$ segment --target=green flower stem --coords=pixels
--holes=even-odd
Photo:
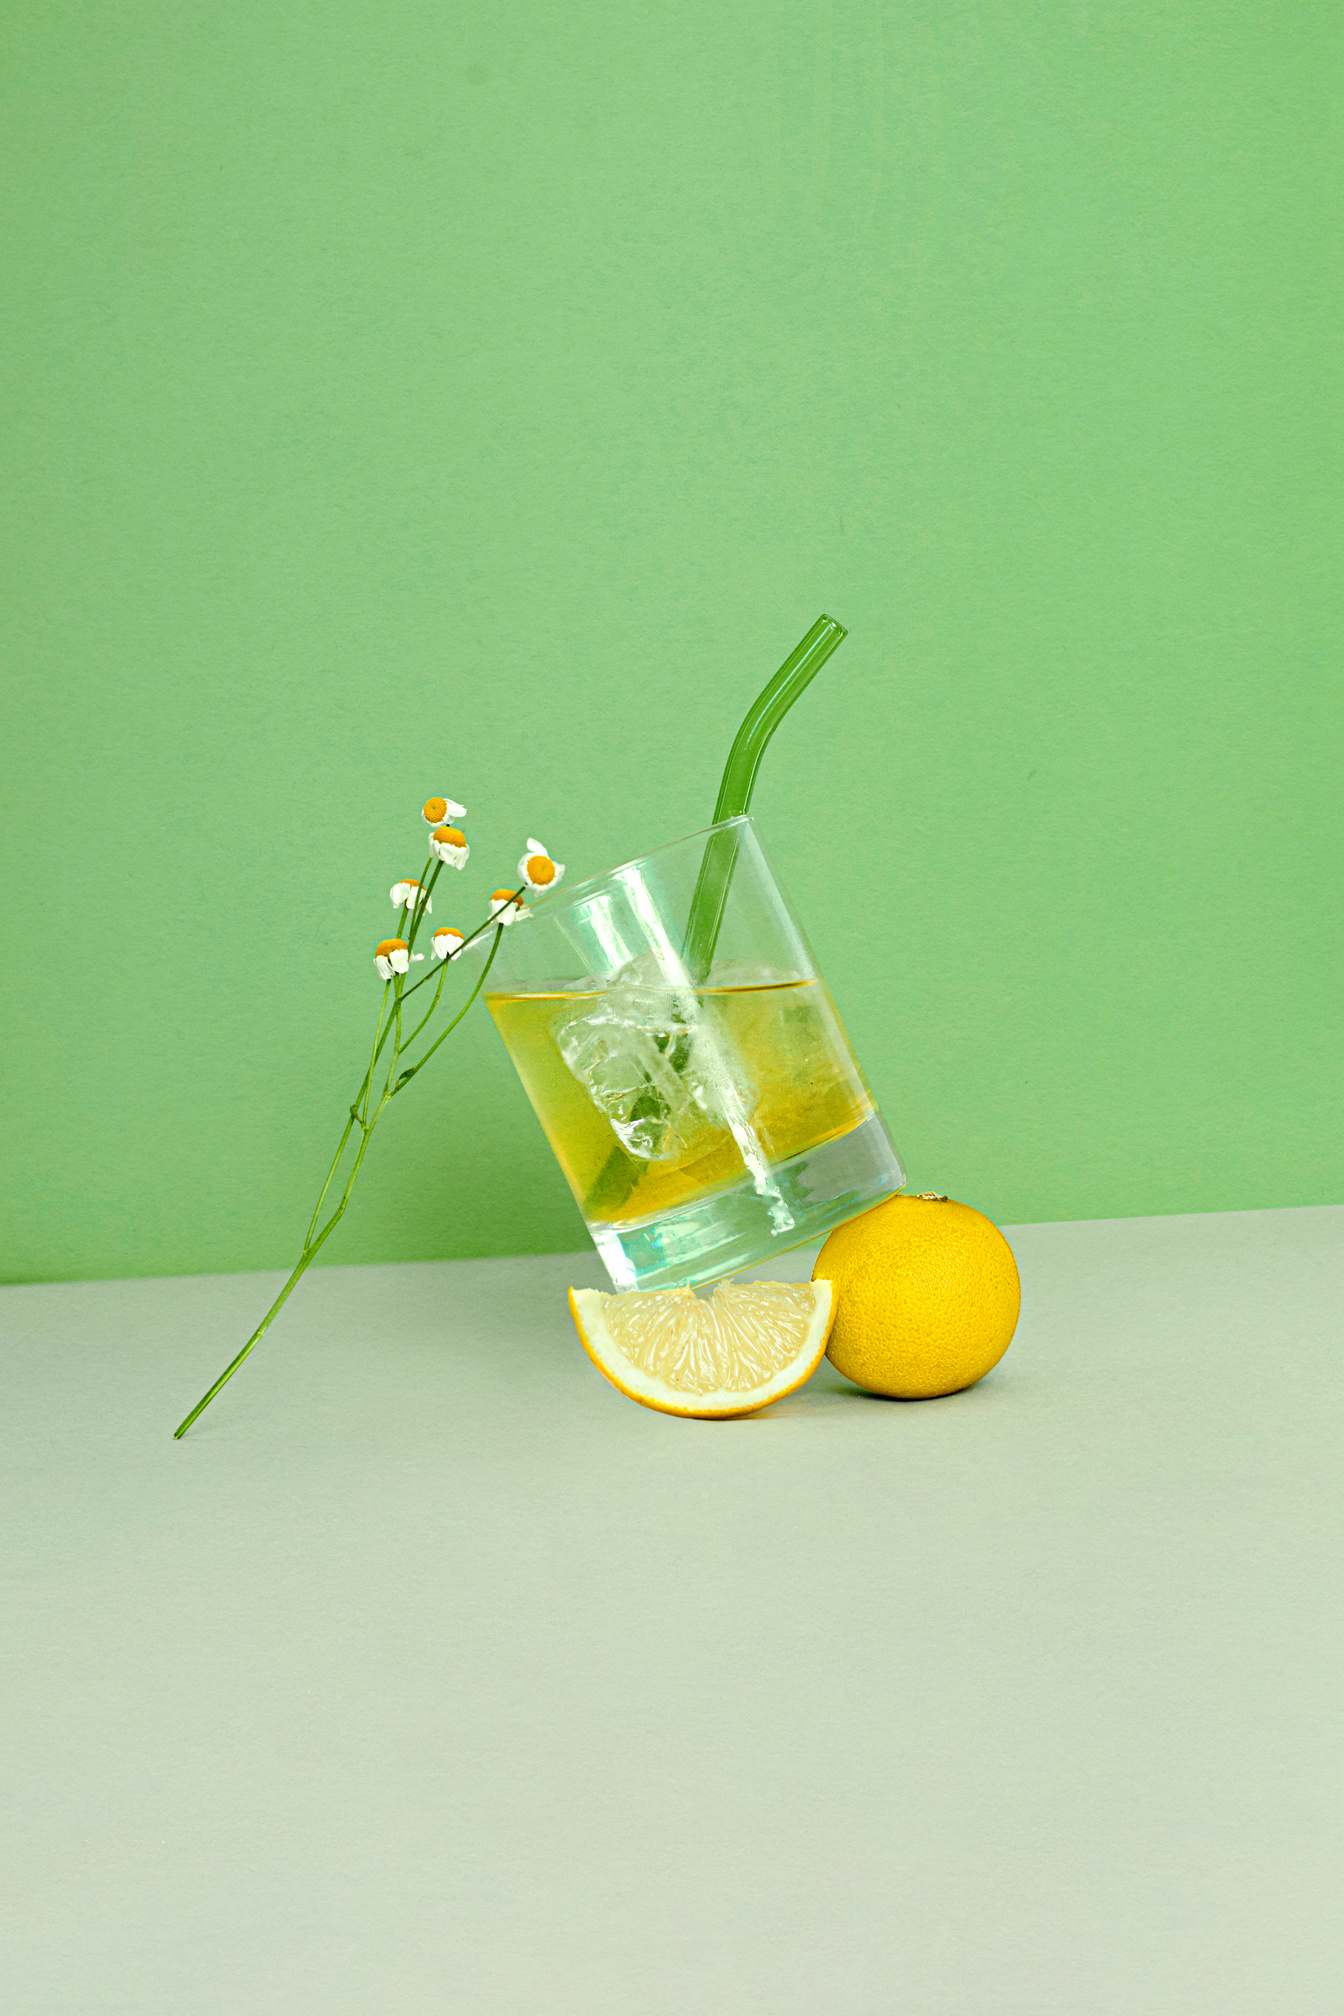
[[[497,920],[492,915],[463,939],[463,943],[457,954],[452,956],[455,961],[465,950],[494,926]],[[431,971],[404,989],[402,996],[403,1002],[422,987],[436,980],[442,985],[442,973],[436,975]],[[390,1021],[380,1041],[376,1046],[372,1069],[392,1032],[392,1025]],[[408,1048],[419,1032],[419,1028],[424,1026],[423,1021],[401,1047]],[[445,968],[452,962],[444,961]],[[522,893],[517,890],[515,897]],[[361,1098],[364,1091],[361,1086]]]
[[[174,1432],[174,1439],[180,1439],[233,1375],[264,1336],[270,1325],[344,1213],[371,1137],[372,1125],[365,1132],[340,1201],[331,1217],[316,1237],[306,1241],[302,1254],[277,1298],[243,1348]]]
[[[458,1013],[419,1060],[400,1076],[388,1097],[395,1096],[429,1060],[437,1049],[463,1018],[479,995],[498,950],[504,926],[497,925],[495,939],[471,994]]]
[[[443,864],[432,854],[422,868],[420,883],[422,895],[413,913],[407,940],[408,952],[414,952],[415,942],[421,923],[428,912],[434,886]]]
[[[436,1011],[440,1000],[444,984],[451,961],[446,958],[441,961],[435,992],[430,1004],[420,1021],[407,1037],[404,1047],[409,1050]],[[403,997],[403,1001],[415,990],[409,988]],[[426,974],[426,981],[432,976]]]
[[[337,1151],[320,1192],[305,1236],[304,1247],[305,1252],[313,1237],[321,1211],[343,1157],[351,1133],[356,1124],[365,1131],[365,1120],[359,1109],[370,1079],[383,1025],[390,983],[385,983],[374,1035],[374,1053],[364,1079],[349,1110],[349,1115]]]
[[[495,925],[498,920],[493,915],[488,918],[471,933],[466,936],[454,959],[460,956],[466,949]],[[421,987],[428,984],[437,977],[431,970],[404,990],[405,994],[403,998],[407,998]],[[514,891],[515,898],[520,895],[522,891]]]
[[[445,961],[433,1002],[405,1044],[401,1038],[402,976],[384,985],[371,1057],[319,1196],[298,1261],[273,1304],[246,1344],[174,1432],[174,1439],[181,1439],[262,1339],[301,1278],[344,1214],[377,1123],[392,1098],[406,1086],[457,1026],[479,996],[502,939],[503,926],[494,915],[464,940],[464,947],[493,927],[494,941],[481,972],[466,1002],[419,1060],[398,1076],[399,1059],[425,1026],[437,1006],[449,961]],[[319,1231],[316,1225],[357,1124],[362,1136],[338,1204]],[[390,1034],[393,1038],[391,1056],[376,1106],[372,1106],[374,1073]],[[393,1013],[388,1015],[389,991],[393,992]]]
[[[384,985],[369,1063],[362,1083],[351,1110],[364,1126],[364,1118],[359,1115],[358,1109],[363,1102],[367,1114],[366,1097],[381,1049],[391,1025],[386,1020],[392,982],[388,981]]]
[[[345,1152],[346,1147],[358,1117],[352,1107],[350,1118],[346,1123],[334,1158],[318,1198],[304,1241],[305,1251],[311,1241],[325,1200]]]
[[[391,1024],[384,1025],[391,984],[389,980],[384,985],[374,1037],[372,1053],[364,1077],[350,1109],[352,1117],[363,1130],[367,1117],[367,1095],[380,1051]]]
[[[432,853],[422,867],[418,885],[420,891],[419,898],[403,907],[403,915],[408,915],[410,920],[406,936],[409,969],[409,956],[414,952],[415,941],[424,918],[428,915],[432,893],[442,864]],[[406,976],[397,974],[394,984],[394,1000],[395,1042],[391,1069],[395,1069],[396,1054],[401,1047],[402,1023],[402,1004]]]
[[[404,1003],[411,998],[411,994],[417,994],[420,988],[427,988],[432,979],[439,981],[439,993],[443,988],[443,972],[447,972],[449,964],[446,959],[443,963],[443,970],[437,974],[430,972],[411,982],[411,986],[405,986],[405,981],[401,986],[401,999]],[[494,917],[486,917],[485,923],[480,923],[461,940],[461,944],[452,958],[458,958],[467,950],[467,946],[473,946],[477,939],[486,933],[494,921]],[[372,1069],[383,1052],[383,1048],[393,1029],[393,1024],[389,1023],[383,1032],[383,1042],[376,1043],[373,1055],[373,1064],[368,1067]],[[425,1022],[419,1022],[413,1031],[401,1045],[402,1050],[408,1050],[429,1018],[425,1015]],[[438,862],[429,879],[429,891],[433,891],[433,887],[443,863]],[[435,993],[435,997],[428,1014],[432,1014],[439,1003],[439,994]],[[415,929],[419,929],[419,922],[411,932],[411,944],[415,938]],[[363,1100],[363,1086],[359,1095]],[[407,952],[412,949],[407,942]]]

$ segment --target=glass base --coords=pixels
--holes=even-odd
[[[589,1230],[616,1291],[702,1285],[768,1261],[773,1254],[818,1241],[837,1226],[904,1188],[906,1175],[881,1115],[875,1114],[856,1128],[770,1169],[761,1185],[749,1177],[670,1212],[645,1219],[589,1225]]]

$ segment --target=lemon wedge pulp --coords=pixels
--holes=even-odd
[[[834,1293],[829,1280],[803,1284],[764,1282],[719,1284],[706,1302],[687,1288],[609,1294],[593,1289],[570,1289],[569,1304],[583,1346],[598,1369],[625,1395],[657,1411],[698,1418],[719,1418],[756,1412],[798,1388],[815,1370],[825,1350],[834,1314]]]

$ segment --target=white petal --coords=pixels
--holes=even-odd
[[[548,851],[544,845],[534,838],[527,839],[527,850],[528,854],[536,854],[547,855]]]

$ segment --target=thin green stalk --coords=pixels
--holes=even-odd
[[[304,1250],[306,1251],[317,1224],[323,1205],[344,1155],[351,1132],[357,1123],[363,1132],[365,1123],[358,1109],[373,1067],[373,1058],[349,1111],[349,1115],[337,1150],[317,1200],[304,1240]],[[385,983],[374,1039],[375,1054],[386,1008],[388,983]]]
[[[500,928],[493,917],[465,938],[457,953],[452,955],[452,960],[445,960],[438,976],[438,984],[434,998],[421,1021],[405,1040],[402,1049],[408,1051],[435,1012],[450,963],[461,956],[466,949],[495,924],[497,932]],[[434,1047],[455,1027],[480,992],[481,987],[498,948],[499,940],[497,936],[480,977],[467,1002],[454,1020],[447,1027],[436,1040]],[[427,982],[435,976],[428,974],[403,994],[403,1001]],[[432,1052],[432,1049],[417,1064],[414,1069],[418,1070]],[[401,1082],[407,1082],[409,1076],[414,1075],[413,1071]]]
[[[409,953],[414,951],[415,940],[424,917],[428,914],[430,901],[436,881],[443,865],[437,858],[431,855],[422,869],[421,884],[422,895],[414,910],[407,942]]]
[[[442,985],[442,974],[437,975],[431,971],[409,986],[403,986],[401,997],[403,1004],[414,992],[437,979]],[[495,920],[493,916],[488,918],[471,933],[465,937],[456,958],[493,926]],[[393,1032],[393,1024],[390,1020],[380,1040],[376,1045],[370,1071],[376,1068],[377,1060]],[[406,1048],[415,1039],[412,1035],[402,1047]]]
[[[174,1432],[174,1439],[180,1439],[238,1369],[264,1335],[302,1276],[344,1213],[370,1139],[371,1130],[363,1138],[340,1202],[317,1238],[306,1241],[303,1252],[277,1298],[243,1348]]]
[[[492,915],[465,937],[454,958],[459,957],[466,949],[495,925],[497,919]],[[420,988],[432,982],[438,977],[432,970],[404,990],[403,999],[407,999]],[[517,890],[515,897],[523,893]]]
[[[375,1067],[382,1038],[391,982],[384,983],[383,995],[380,1003],[369,1064],[351,1107],[352,1116],[359,1120],[358,1109],[364,1097]]]
[[[423,1067],[446,1038],[464,1017],[480,993],[498,950],[504,926],[498,925],[496,929],[496,937],[472,992],[458,1013],[419,1060],[400,1076],[388,1097],[395,1096]]]
[[[443,979],[447,973],[447,969],[454,961],[459,959],[468,946],[474,946],[478,937],[482,937],[496,925],[496,917],[486,917],[485,923],[479,923],[473,931],[467,931],[451,960],[445,960],[440,972],[436,974],[426,974],[403,992],[401,999],[404,1003],[411,998],[411,994],[415,994],[436,980],[440,991],[443,986]],[[425,1024],[439,1003],[439,994],[435,993],[435,997],[429,1006],[429,1010],[421,1022],[415,1026],[401,1047],[405,1050],[409,1050]],[[393,1031],[390,1021],[383,1033],[383,1040],[375,1053],[375,1062],[383,1050],[383,1046]],[[522,893],[522,889],[514,889],[514,899],[518,899]],[[471,999],[476,1001],[476,993]],[[494,958],[494,951],[491,956]]]
[[[409,1049],[437,1010],[450,962],[448,958],[441,961],[435,993],[431,1002],[420,1021],[406,1039],[404,1048]],[[415,989],[408,989],[406,998]],[[427,974],[426,979],[432,977]]]
[[[392,982],[388,980],[384,987],[371,1057],[361,1086],[352,1105],[352,1109],[362,1129],[367,1133],[368,1121],[368,1100],[371,1089],[373,1076],[381,1050],[391,1026],[390,1019],[386,1019],[389,994]],[[358,1112],[362,1102],[363,1112]]]
[[[305,1250],[311,1239],[327,1195],[344,1155],[349,1138],[358,1120],[358,1115],[352,1107],[336,1152],[314,1209],[304,1241]]]
[[[504,928],[493,915],[463,940],[463,948],[493,927],[495,935],[487,959],[466,1002],[420,1059],[400,1076],[396,1076],[401,1054],[419,1034],[436,1010],[449,962],[445,961],[433,1002],[405,1044],[401,1041],[402,977],[384,985],[371,1057],[319,1196],[298,1261],[273,1304],[247,1342],[175,1431],[173,1439],[181,1439],[263,1338],[281,1308],[345,1212],[376,1124],[392,1098],[413,1078],[460,1022],[478,997],[497,952]],[[319,1232],[314,1230],[356,1124],[362,1129],[359,1146],[337,1206]],[[376,1105],[372,1105],[374,1072],[390,1035],[393,1039],[391,1060]],[[387,1013],[390,988],[394,996],[393,1015]]]

